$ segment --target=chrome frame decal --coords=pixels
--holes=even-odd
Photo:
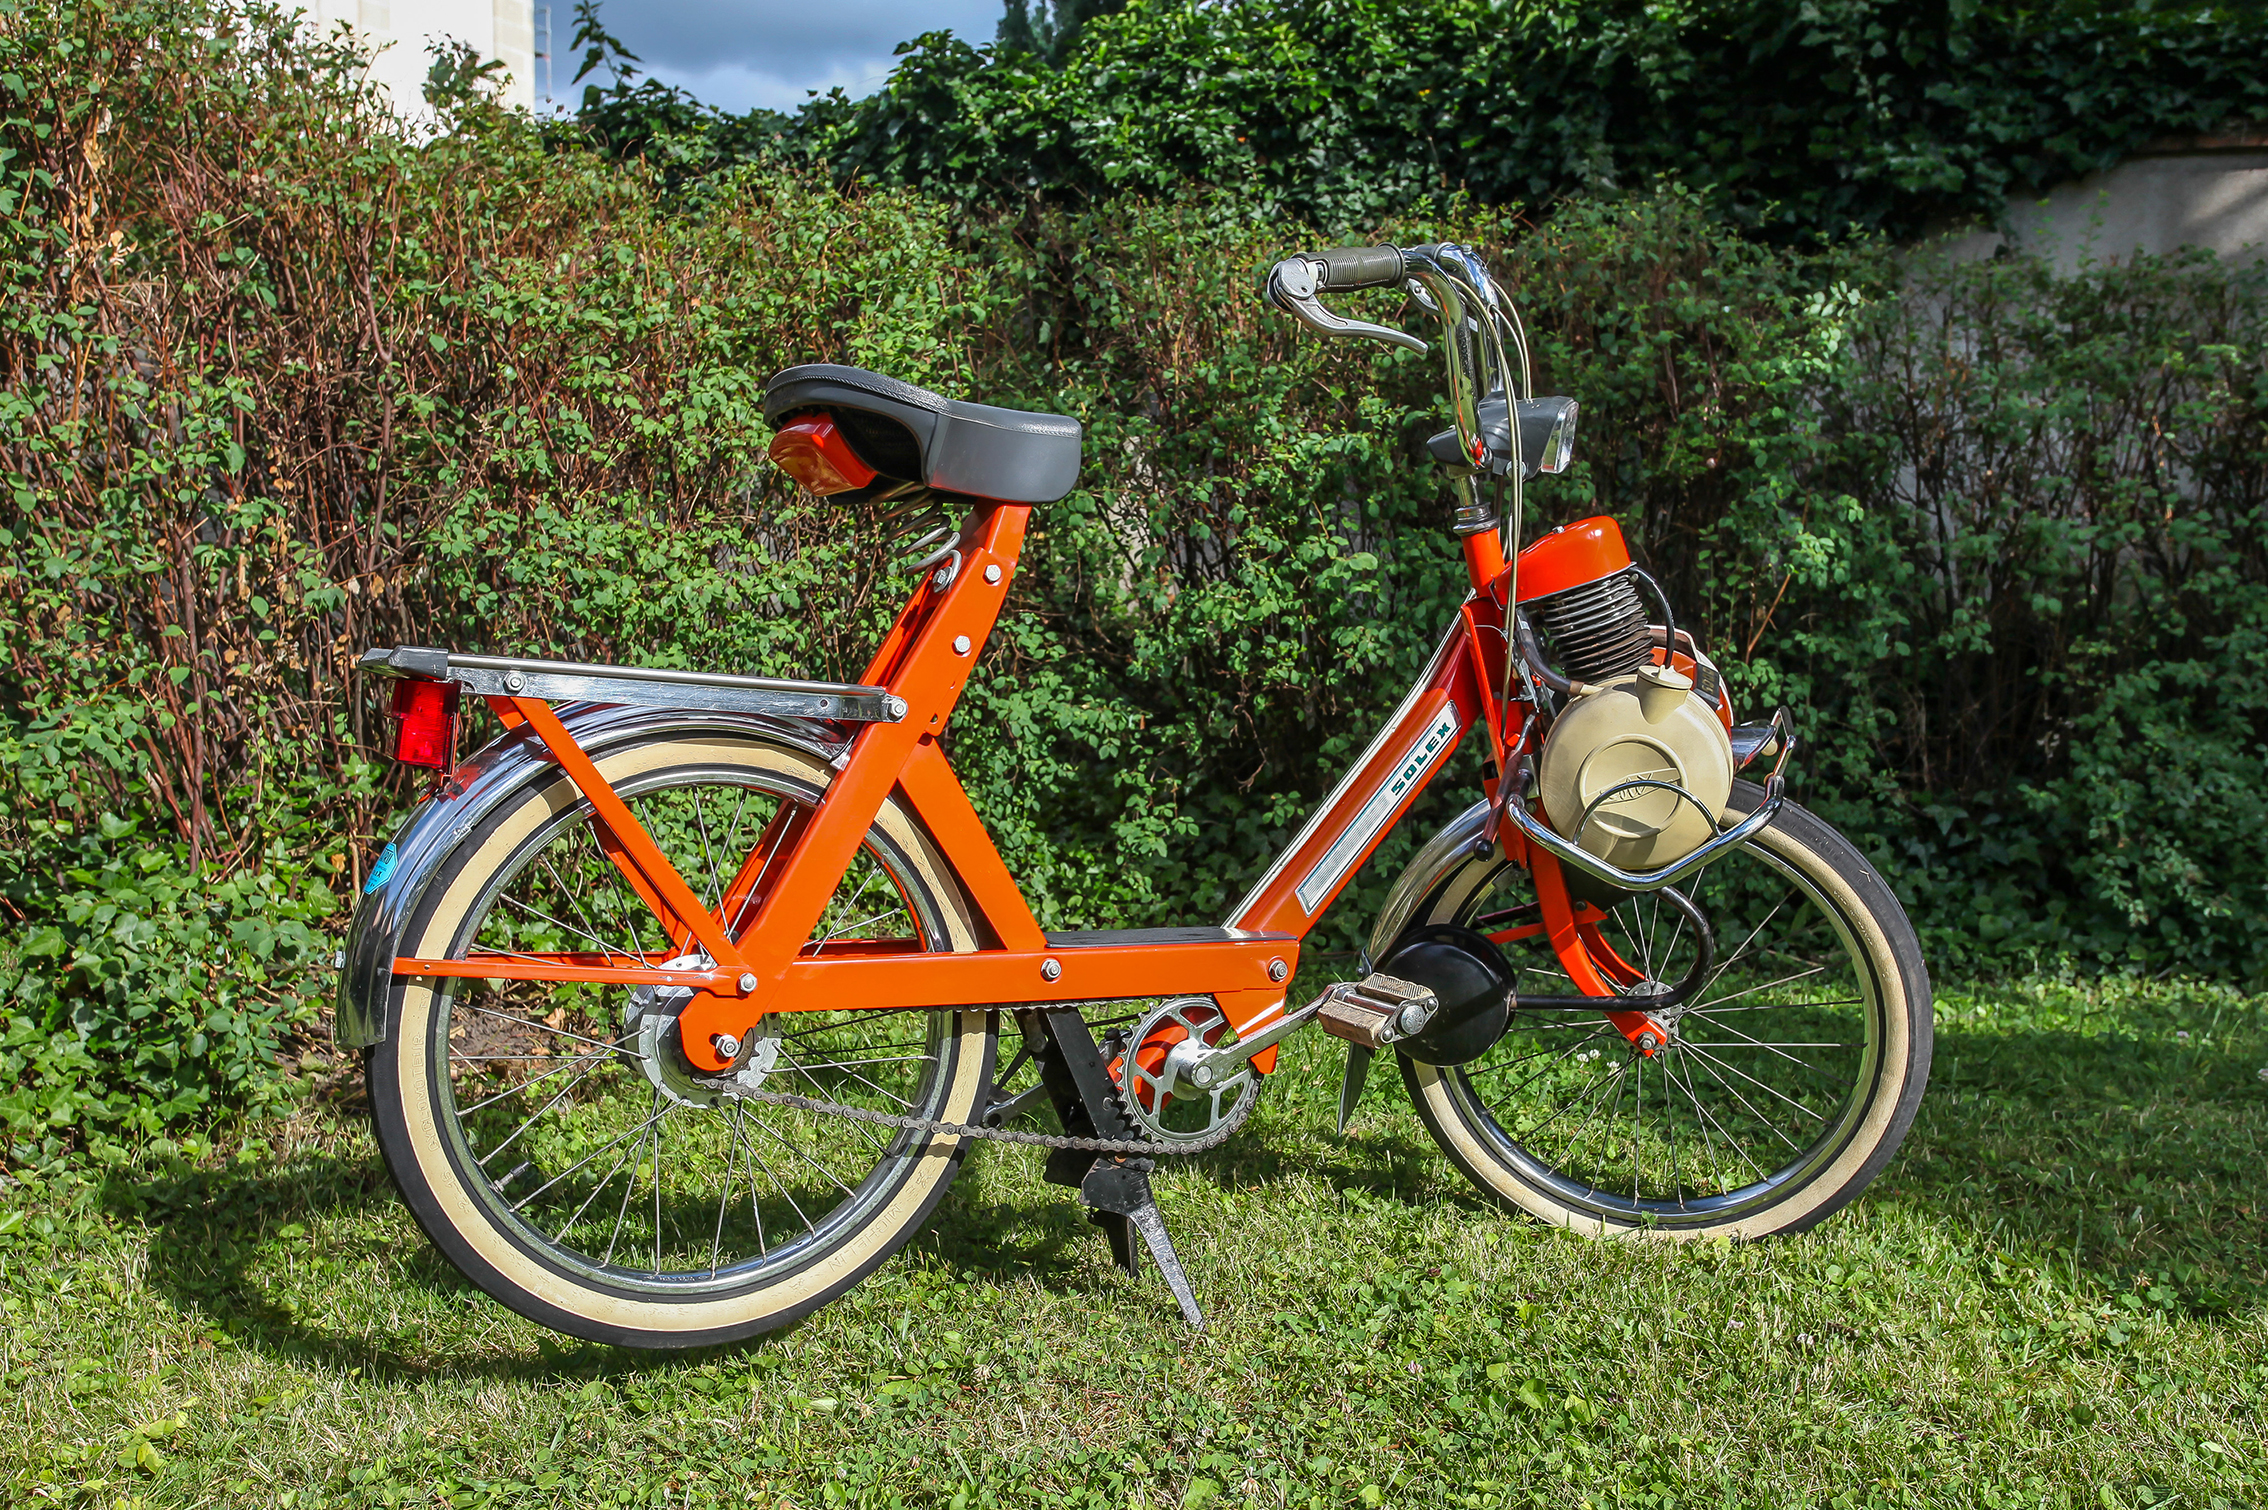
[[[1313,917],[1321,901],[1332,894],[1408,794],[1445,750],[1453,745],[1463,725],[1455,701],[1448,701],[1392,775],[1373,793],[1346,828],[1318,860],[1294,893],[1303,911]]]

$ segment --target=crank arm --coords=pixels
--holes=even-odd
[[[1169,1053],[1166,1066],[1176,1080],[1183,1080],[1200,1090],[1210,1090],[1223,1083],[1257,1055],[1274,1046],[1313,1020],[1324,1001],[1320,998],[1309,1006],[1284,1016],[1268,1027],[1226,1046],[1208,1050],[1196,1039],[1185,1040]]]
[[[1170,1052],[1165,1066],[1174,1081],[1184,1081],[1203,1092],[1222,1085],[1250,1060],[1319,1018],[1337,1036],[1365,1035],[1361,1041],[1374,1046],[1394,1042],[1422,1030],[1439,1006],[1430,990],[1377,973],[1361,982],[1342,982],[1329,987],[1310,1004],[1225,1047],[1205,1050],[1194,1040],[1185,1040]]]

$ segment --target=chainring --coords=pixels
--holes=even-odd
[[[1109,1068],[1125,1115],[1157,1142],[1177,1147],[1212,1139],[1222,1129],[1242,1120],[1259,1091],[1259,1077],[1248,1061],[1204,1089],[1191,1084],[1184,1074],[1193,1049],[1213,1049],[1234,1038],[1224,1011],[1208,997],[1180,997],[1162,1003],[1140,1019],[1127,1037],[1128,1049],[1113,1059]]]

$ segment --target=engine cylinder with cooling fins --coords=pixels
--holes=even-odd
[[[1628,568],[1614,575],[1532,602],[1530,610],[1548,640],[1559,670],[1572,680],[1597,683],[1633,672],[1651,660],[1653,642],[1643,605]]]
[[[1695,850],[1712,835],[1730,792],[1734,768],[1726,725],[1718,716],[1714,694],[1696,696],[1696,679],[1672,665],[1654,665],[1654,637],[1620,530],[1609,518],[1596,517],[1556,530],[1520,554],[1517,594],[1523,607],[1550,641],[1558,672],[1576,685],[1553,716],[1536,764],[1543,811],[1556,831],[1619,868],[1640,872],[1670,863]]]
[[[1549,640],[1558,670],[1575,681],[1596,682],[1631,673],[1651,660],[1651,640],[1644,607],[1633,578],[1631,558],[1621,532],[1613,519],[1598,515],[1550,532],[1520,553],[1518,577],[1519,598]]]

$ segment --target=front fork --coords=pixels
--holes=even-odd
[[[1508,685],[1504,672],[1511,616],[1506,556],[1494,530],[1464,537],[1463,546],[1475,598],[1465,605],[1467,632],[1473,644],[1494,776],[1483,781],[1492,814],[1481,841],[1530,871],[1538,897],[1540,920],[1532,929],[1515,930],[1516,937],[1545,936],[1574,987],[1586,997],[1613,997],[1647,979],[1644,973],[1620,957],[1598,927],[1604,916],[1573,902],[1558,858],[1529,844],[1516,827],[1501,820],[1502,805],[1522,800],[1516,764],[1527,751],[1534,726],[1532,707],[1511,740],[1504,735],[1518,703],[1499,704],[1499,692]],[[1615,1010],[1602,1013],[1642,1056],[1653,1057],[1671,1040],[1668,1025],[1651,1010]]]
[[[1506,830],[1499,835],[1509,854],[1510,845],[1518,841],[1536,890],[1541,915],[1538,927],[1578,991],[1586,997],[1612,997],[1648,979],[1644,972],[1623,959],[1602,934],[1603,915],[1588,907],[1582,909],[1589,917],[1581,916],[1568,891],[1563,870],[1557,858],[1525,844],[1516,831]],[[1670,1042],[1670,1027],[1652,1010],[1609,1010],[1601,1013],[1645,1058],[1657,1055]]]

